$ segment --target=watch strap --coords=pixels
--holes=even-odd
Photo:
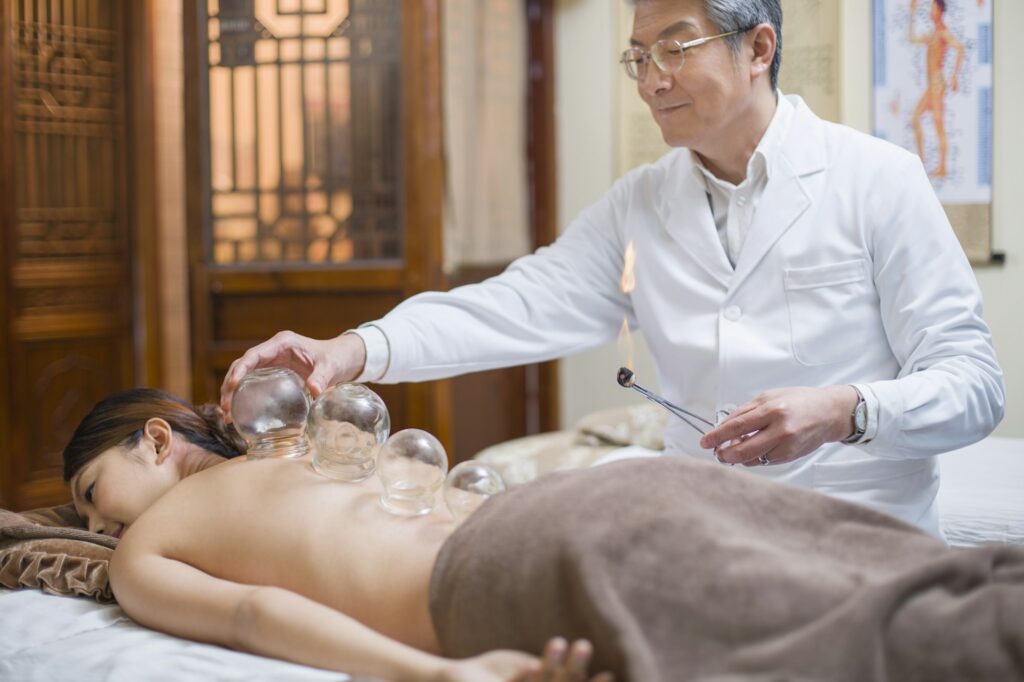
[[[851,384],[850,386],[857,392],[858,400],[851,413],[851,417],[854,423],[854,431],[851,435],[839,442],[845,444],[856,444],[862,441],[867,431],[869,415],[867,415],[867,404],[864,396],[862,392],[858,387]],[[863,425],[858,424],[857,413],[862,410],[865,411],[865,417]]]

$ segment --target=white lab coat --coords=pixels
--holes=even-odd
[[[411,298],[375,324],[386,335],[392,356],[382,382],[421,380],[560,357],[614,340],[624,317],[643,331],[657,368],[663,396],[709,419],[772,388],[856,383],[868,385],[880,404],[877,435],[871,443],[849,447],[834,442],[793,463],[755,468],[756,473],[880,509],[937,533],[938,470],[933,455],[965,446],[986,436],[1003,417],[1004,389],[974,275],[916,156],[888,143],[817,118],[798,97],[789,98],[797,108],[734,271],[727,260],[689,150],[677,149],[621,178],[602,199],[581,213],[555,244],[516,261],[503,274],[480,284]],[[711,460],[714,455],[697,447],[698,433],[671,417],[664,436],[668,449]],[[636,249],[636,288],[627,296],[618,289],[626,245],[632,240]]]

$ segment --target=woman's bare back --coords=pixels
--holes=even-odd
[[[166,494],[130,528],[123,541],[190,565],[210,575],[237,583],[285,588],[341,612],[394,639],[425,651],[436,652],[438,647],[428,612],[429,577],[439,548],[454,528],[454,521],[442,506],[423,518],[396,518],[378,505],[382,487],[375,476],[358,484],[341,483],[318,476],[307,457],[298,459],[231,460],[186,478]]]

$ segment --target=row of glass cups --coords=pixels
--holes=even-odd
[[[385,488],[379,502],[387,511],[400,516],[426,515],[435,507],[438,488],[444,487],[443,497],[453,516],[460,522],[490,496],[506,489],[500,475],[489,465],[472,460],[460,463],[449,472],[447,454],[436,436],[419,429],[407,429],[391,434],[390,416],[382,398],[362,384],[340,384],[330,388],[312,402],[300,376],[285,368],[274,367],[254,371],[241,380],[232,401],[231,414],[235,427],[246,441],[250,458],[303,456],[308,453],[312,441],[314,470],[326,477],[347,482],[359,482],[376,473]]]

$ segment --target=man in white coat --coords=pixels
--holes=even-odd
[[[986,437],[1003,417],[1004,390],[975,278],[917,157],[891,144],[818,119],[798,97],[784,97],[776,91],[782,16],[779,0],[638,0],[630,46],[621,60],[674,151],[618,180],[602,199],[581,213],[555,244],[515,261],[503,274],[480,284],[412,297],[381,319],[323,342],[284,331],[235,360],[221,390],[225,408],[242,376],[259,366],[286,365],[303,374],[314,394],[341,381],[418,381],[560,357],[612,340],[624,319],[645,332],[666,398],[699,414],[730,416],[704,437],[671,418],[664,434],[667,450],[756,468],[761,474],[874,507],[938,533],[935,499],[939,482],[935,455]],[[618,286],[628,243],[636,248],[635,288],[627,295]]]

